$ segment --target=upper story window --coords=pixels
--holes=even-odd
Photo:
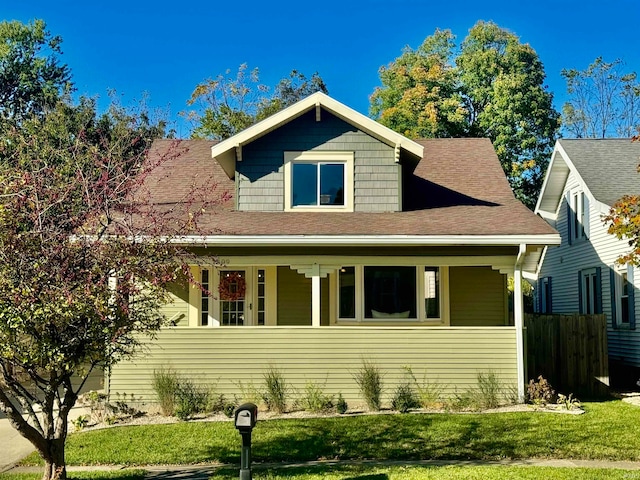
[[[568,194],[567,202],[568,206],[568,211],[567,222],[569,243],[578,240],[589,238],[589,202],[588,197],[583,191],[575,190],[571,190]]]
[[[353,211],[353,170],[354,156],[353,152],[309,151],[304,152],[285,152],[284,174],[285,178],[285,211],[315,211],[319,210],[336,211]]]

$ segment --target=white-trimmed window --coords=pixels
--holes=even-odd
[[[579,271],[579,304],[580,308],[579,312],[583,314],[597,314],[602,313],[601,277],[601,271],[600,267],[596,267]]]
[[[443,283],[441,277],[445,267],[431,266],[348,266],[341,268],[338,278],[338,319],[345,321],[443,321]]]
[[[336,211],[353,211],[353,174],[354,156],[353,152],[311,151],[284,152],[284,190],[285,196],[284,205],[285,211],[315,211],[319,210]]]
[[[581,190],[574,189],[568,192],[568,202],[569,210],[567,218],[568,222],[569,243],[590,237],[589,216],[589,203],[588,196]]]
[[[620,268],[612,267],[610,271],[611,275],[611,307],[613,323],[613,327],[618,328],[635,328],[635,299],[633,283],[634,269],[632,265],[627,265],[626,267]]]

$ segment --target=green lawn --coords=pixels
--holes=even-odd
[[[326,459],[373,459],[377,460],[428,459],[461,459],[550,458],[640,460],[640,436],[637,431],[640,420],[640,408],[618,401],[584,404],[586,414],[578,416],[536,412],[489,414],[436,414],[386,415],[259,421],[253,436],[253,458],[255,462],[297,462]],[[189,422],[167,425],[120,427],[74,434],[68,438],[67,459],[69,465],[119,464],[128,465],[161,464],[191,464],[203,462],[239,463],[240,437],[230,422],[214,423]],[[37,463],[37,456],[30,456],[26,464]]]

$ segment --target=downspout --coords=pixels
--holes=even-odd
[[[514,270],[514,323],[516,331],[517,378],[517,389],[519,402],[524,403],[525,397],[525,373],[524,350],[524,315],[522,285],[522,267],[526,253],[526,244],[520,244]]]

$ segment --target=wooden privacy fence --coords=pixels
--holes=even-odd
[[[607,339],[607,324],[606,315],[550,315],[528,314],[525,316],[527,359],[527,371],[528,379],[537,379],[540,374],[548,380],[557,393],[567,394],[572,393],[579,398],[589,398],[607,396],[609,381]]]

